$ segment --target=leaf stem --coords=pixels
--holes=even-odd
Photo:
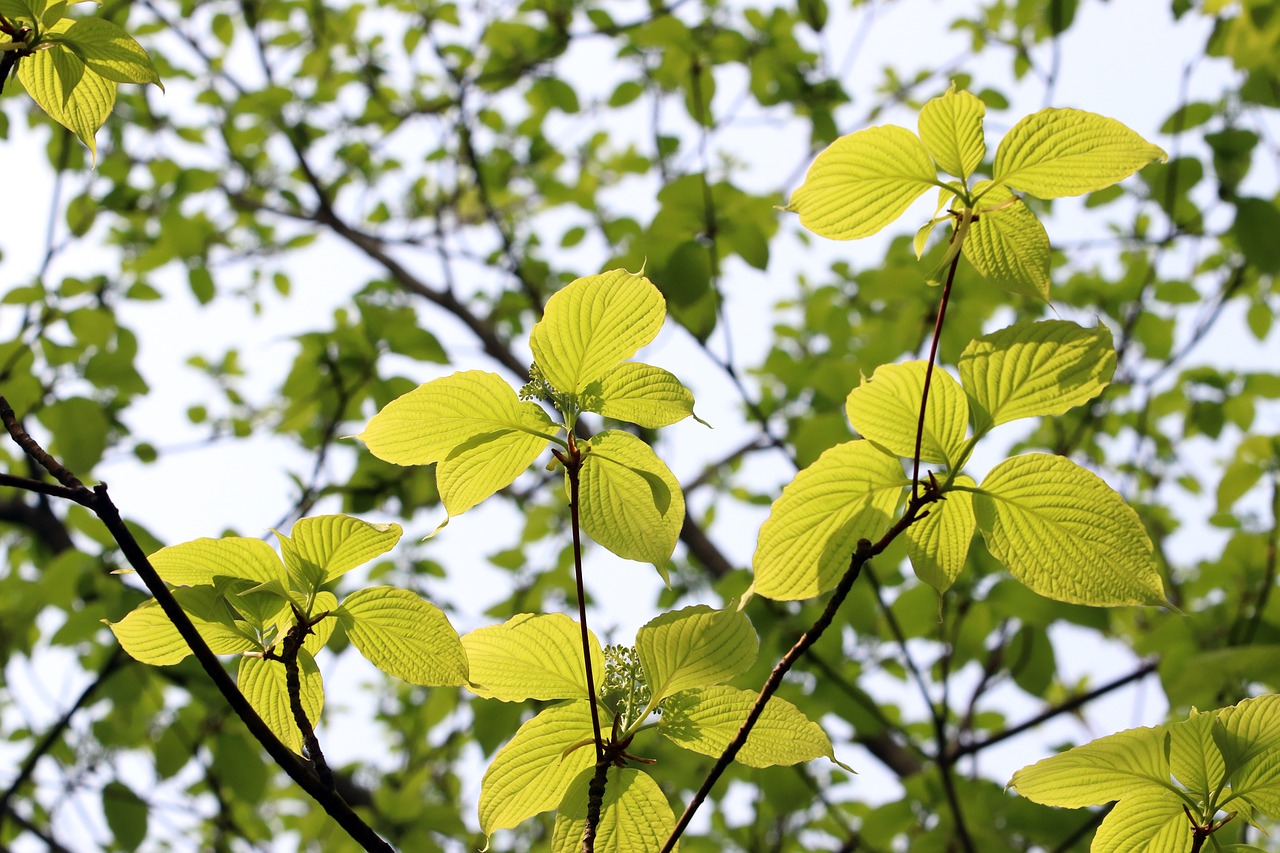
[[[302,736],[307,755],[320,783],[328,788],[333,789],[333,775],[325,759],[313,726],[307,715],[301,699],[301,682],[298,656],[307,635],[312,633],[311,623],[295,605],[294,610],[296,622],[290,629],[281,643],[282,651],[279,656],[269,655],[283,663],[286,674],[286,688],[294,721]]]
[[[913,458],[912,483],[912,498],[917,498],[919,494],[919,475],[920,459],[928,396],[931,384],[931,379],[937,355],[941,332],[960,255],[958,249],[951,261],[939,306],[934,328],[922,391]],[[956,237],[961,236],[956,232]]]

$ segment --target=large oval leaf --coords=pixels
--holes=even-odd
[[[983,277],[1002,288],[1048,302],[1051,249],[1047,233],[1035,214],[1007,188],[997,186],[987,191],[962,246],[963,255]],[[974,189],[978,191],[989,182],[980,182]]]
[[[478,629],[463,636],[461,641],[470,663],[470,690],[480,696],[507,701],[588,698],[579,624],[564,614],[518,614],[503,624]],[[595,635],[588,631],[593,674],[597,693],[603,682],[605,667],[603,653]]]
[[[952,175],[967,179],[981,162],[986,151],[983,133],[984,103],[980,98],[966,91],[956,91],[954,82],[943,95],[932,99],[923,106],[917,120],[921,139],[929,153],[940,168]]]
[[[896,219],[929,188],[938,185],[936,168],[920,139],[906,128],[887,125],[864,129],[840,138],[819,154],[808,171],[804,183],[793,195],[786,209],[799,214],[802,226],[823,237],[840,240],[857,239],[875,234]]]
[[[315,589],[336,579],[347,572],[390,550],[400,539],[404,529],[396,523],[374,524],[346,515],[329,515],[300,519],[293,527],[288,537],[279,534],[283,561],[299,589]]]
[[[244,537],[226,537],[221,539],[202,538],[161,549],[148,556],[148,560],[163,580],[172,585],[191,585],[212,584],[216,578],[242,578],[262,583],[283,579],[284,569],[280,556],[263,540]]]
[[[758,654],[759,640],[749,619],[737,609],[715,610],[703,604],[661,614],[637,631],[636,646],[654,702],[687,688],[715,685],[739,675],[753,664]]]
[[[914,454],[921,398],[928,364],[924,360],[883,365],[846,396],[846,412],[853,427],[864,437],[899,457],[912,458]],[[935,366],[930,382],[930,390],[921,437],[920,460],[941,463],[952,469],[957,465],[964,446],[969,420],[968,403],[961,385],[943,369]]]
[[[788,601],[813,597],[835,586],[848,567],[858,540],[878,538],[889,526],[890,516],[907,481],[899,460],[879,450],[870,441],[852,441],[829,449],[785,487],[761,528],[753,561],[755,592],[770,598]]]
[[[653,429],[671,425],[693,414],[694,398],[691,392],[671,373],[661,368],[637,362],[626,362],[609,369],[597,380],[587,386],[582,401],[585,410]]]
[[[63,44],[47,50],[39,50],[18,62],[17,76],[34,101],[53,119],[74,133],[89,149],[96,161],[96,133],[114,108],[117,86],[86,66],[84,62]],[[54,30],[70,27],[73,21],[63,20],[54,26]]]
[[[411,683],[427,686],[456,686],[465,684],[468,676],[467,658],[457,633],[441,610],[410,591],[388,587],[371,587],[354,592],[344,600],[337,614],[352,643],[364,657],[384,672]]]
[[[281,742],[297,753],[302,754],[303,739],[292,712],[287,689],[285,667],[282,661],[247,656],[240,659],[237,681],[237,685],[255,710]],[[300,696],[303,709],[313,729],[317,724],[323,707],[323,686],[320,673],[311,655],[300,649],[298,656],[301,689]]]
[[[118,623],[107,623],[123,649],[136,660],[151,665],[167,665],[176,664],[191,654],[191,649],[155,599],[149,599],[138,606]],[[260,645],[237,628],[220,595],[210,586],[181,587],[173,591],[174,597],[214,654],[230,654],[260,649]]]
[[[598,543],[620,557],[653,563],[665,577],[665,564],[673,552],[684,520],[685,502],[678,481],[649,445],[635,436],[621,431],[604,431],[593,437],[587,446],[580,473],[579,491],[581,527]]]
[[[607,772],[605,790],[593,850],[597,853],[650,853],[661,848],[675,827],[676,821],[668,801],[653,777],[637,769],[609,767]],[[594,774],[594,767],[582,772],[565,795],[556,817],[552,847],[553,853],[578,853],[582,848],[582,837],[586,827],[589,787]]]
[[[1044,454],[1028,454],[1003,461],[988,474],[974,498],[977,520],[991,554],[1022,583],[1042,596],[1066,602],[1102,606],[1165,604],[1163,586],[1154,561],[1152,544],[1136,512],[1099,477],[1063,457]]]
[[[1076,808],[1105,804],[1135,792],[1167,788],[1170,782],[1169,733],[1164,727],[1127,729],[1042,760],[1015,773],[1009,785],[1022,796],[1043,805]]]
[[[757,699],[756,692],[721,685],[684,691],[666,700],[658,728],[659,732],[678,745],[703,755],[719,757],[737,734]],[[835,761],[833,749],[825,732],[793,704],[775,696],[769,700],[734,760],[751,767],[790,765],[822,757]]]

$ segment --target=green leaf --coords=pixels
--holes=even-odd
[[[760,642],[747,616],[736,609],[716,610],[704,604],[664,613],[649,622],[637,632],[635,649],[641,661],[654,703],[684,689],[716,685],[745,672],[756,660]]]
[[[976,96],[966,91],[957,91],[953,81],[946,93],[927,102],[920,111],[918,126],[922,142],[939,167],[947,173],[967,180],[981,162],[986,151],[983,133],[984,103]]]
[[[1151,542],[1137,513],[1099,477],[1062,457],[1044,454],[1027,454],[1001,462],[987,475],[975,497],[976,517],[989,551],[1017,580],[1041,595],[1064,602],[1102,606],[1165,604],[1162,582],[1155,565]]]
[[[1225,767],[1222,754],[1215,741],[1213,731],[1215,726],[1221,726],[1216,713],[1202,713],[1193,708],[1187,720],[1167,725],[1171,738],[1170,762],[1172,772],[1178,781],[1201,800],[1208,802],[1211,793],[1223,778]]]
[[[330,614],[313,625],[310,633],[305,638],[302,648],[314,656],[329,640],[338,622],[337,612],[338,608],[337,596],[328,590],[317,593],[313,600],[309,615],[313,617],[326,612]]]
[[[595,382],[588,385],[584,392],[583,400],[592,404],[585,409],[608,417],[637,424],[643,427],[654,429],[671,425],[693,414],[694,400],[692,393],[672,374],[664,369],[637,362],[626,362],[609,369]]]
[[[1133,792],[1168,789],[1170,785],[1170,735],[1164,727],[1130,729],[1101,738],[1040,761],[1016,772],[1009,784],[1022,796],[1043,805],[1071,808],[1099,805],[1119,799]]]
[[[605,789],[593,850],[597,853],[650,853],[661,848],[676,826],[675,817],[665,796],[653,777],[637,769],[608,767]],[[582,847],[582,838],[587,822],[589,786],[595,771],[593,767],[581,772],[565,795],[556,817],[552,846],[553,853],[578,853]]]
[[[106,411],[101,404],[85,397],[69,397],[52,403],[39,412],[40,421],[50,430],[54,439],[51,452],[70,470],[84,477],[101,460],[112,427]]]
[[[581,394],[591,382],[601,378],[609,369],[630,358],[658,334],[667,313],[661,292],[646,278],[621,269],[577,279],[547,300],[543,317],[533,328],[530,340],[536,364],[544,377],[556,390],[575,395]]]
[[[982,203],[962,245],[962,254],[984,278],[1003,288],[1047,302],[1049,293],[1051,252],[1048,235],[1039,220],[1026,204],[1005,187],[994,186],[982,197]],[[976,192],[990,183],[984,181],[975,186]]]
[[[590,704],[586,699],[551,706],[521,726],[512,739],[499,751],[483,777],[479,806],[479,820],[482,831],[488,835],[497,830],[515,827],[528,818],[559,806],[570,786],[582,771],[595,765],[595,748],[591,745],[592,731]]]
[[[131,788],[119,781],[112,781],[102,788],[102,803],[106,822],[119,848],[125,850],[137,850],[146,838],[148,826],[149,805],[139,797]]]
[[[164,91],[159,75],[150,57],[137,41],[118,25],[99,17],[77,19],[67,28],[60,40],[77,54],[88,68],[107,80],[117,83],[154,83]]]
[[[344,600],[336,614],[352,643],[364,657],[384,672],[410,683],[426,686],[456,686],[465,684],[468,676],[467,656],[457,634],[443,612],[411,591],[387,587],[371,587],[354,592]]]
[[[757,698],[756,692],[725,686],[713,686],[687,690],[669,697],[664,703],[658,731],[679,746],[704,755],[719,757],[741,728]],[[793,704],[775,696],[770,699],[735,759],[738,763],[759,768],[781,765],[791,765],[822,757],[835,761],[833,749],[824,731]]]
[[[345,573],[389,551],[399,540],[404,530],[397,523],[374,524],[347,515],[330,515],[299,519],[287,537],[278,533],[283,561],[290,576],[298,589],[311,591],[338,578]]]
[[[480,628],[463,636],[461,641],[470,663],[470,690],[480,696],[505,701],[544,700],[588,698],[579,624],[564,614],[519,614],[501,625]],[[588,631],[593,675],[597,692],[603,683],[605,668],[603,653],[596,636]]]
[[[1023,118],[1002,139],[995,156],[993,182],[1015,188],[1045,199],[1080,195],[1105,188],[1122,180],[1149,163],[1167,159],[1166,153],[1118,121],[1092,113],[1073,109],[1047,108]]]
[[[888,529],[891,514],[907,481],[899,460],[880,451],[869,441],[852,441],[828,449],[813,464],[799,473],[783,490],[761,528],[753,560],[755,592],[778,601],[811,598],[835,586],[848,567],[859,540],[877,538]]]
[[[949,589],[964,567],[976,525],[972,493],[958,490],[950,490],[944,493],[944,499],[931,504],[925,517],[908,527],[904,535],[906,549],[917,577],[932,587],[940,594]],[[955,485],[972,487],[977,484],[968,476],[960,475],[955,478]]]
[[[1214,728],[1214,737],[1223,757],[1233,795],[1243,798],[1257,809],[1273,816],[1280,815],[1280,727],[1280,695],[1271,694],[1249,699],[1218,712],[1218,719],[1222,725]]]
[[[237,681],[238,687],[275,735],[287,746],[298,754],[302,753],[302,735],[296,724],[290,705],[286,682],[285,666],[282,661],[247,656],[240,659]],[[311,655],[301,649],[298,654],[302,707],[313,728],[317,725],[323,706],[323,686],[320,673]]]
[[[685,504],[678,481],[649,445],[635,436],[621,431],[604,431],[593,437],[588,444],[581,468],[579,490],[581,526],[592,539],[619,557],[652,563],[662,572],[675,547],[685,517]]]
[[[1184,853],[1190,849],[1190,827],[1183,807],[1186,803],[1177,793],[1166,788],[1154,788],[1127,793],[1103,820],[1090,847],[1090,853]]]
[[[961,356],[958,366],[973,414],[975,434],[981,435],[997,425],[1020,418],[1059,415],[1096,397],[1109,383],[1116,361],[1110,330],[1102,324],[1090,329],[1069,321],[1024,321],[971,341]]]
[[[126,652],[140,662],[152,665],[173,665],[186,658],[191,650],[172,622],[153,598],[142,603],[118,623],[106,622]],[[221,596],[210,585],[175,589],[173,595],[214,654],[233,654],[260,648],[258,644],[236,628]]]
[[[189,585],[212,584],[217,577],[244,578],[262,583],[283,578],[284,568],[279,557],[269,544],[261,540],[242,537],[228,537],[220,539],[203,538],[164,548],[150,555],[148,559],[161,578],[172,585]]]
[[[922,392],[928,365],[924,360],[882,365],[847,396],[845,409],[851,424],[863,437],[899,457],[912,458],[914,454]],[[930,390],[921,439],[920,460],[927,462],[943,463],[950,469],[960,465],[969,421],[969,406],[961,385],[944,370],[935,366],[930,383]]]
[[[84,67],[84,63],[64,46],[59,45],[46,50],[39,50],[18,62],[18,77],[30,96],[51,118],[71,131],[87,146],[96,161],[96,133],[110,114],[115,102],[116,86],[95,72]]]
[[[843,240],[857,239],[875,234],[896,219],[929,188],[938,185],[936,168],[920,139],[908,129],[892,125],[869,128],[841,137],[820,153],[808,171],[804,183],[792,196],[786,210],[799,214],[802,226],[816,234],[830,239]]]
[[[514,390],[498,375],[481,371],[464,371],[429,382],[387,404],[358,436],[376,457],[398,465],[421,465],[437,463],[437,484],[441,499],[450,516],[457,516],[515,480],[545,448],[556,428],[538,404],[519,400]]]

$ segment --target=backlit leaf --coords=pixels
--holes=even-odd
[[[850,392],[846,400],[846,412],[853,427],[864,437],[899,457],[912,458],[914,454],[922,392],[928,362],[913,361],[908,363],[880,365],[871,376]],[[944,370],[934,366],[921,439],[921,461],[943,463],[950,469],[957,464],[965,442],[969,419],[969,406],[961,385]]]
[[[99,17],[77,19],[66,29],[62,40],[81,58],[87,67],[106,79],[118,83],[154,83],[163,90],[159,75],[150,57],[137,41],[118,25]]]
[[[384,672],[411,683],[426,686],[455,686],[465,684],[468,676],[467,657],[457,634],[443,612],[411,591],[389,587],[373,587],[355,591],[345,599],[338,611],[338,617],[352,643],[364,657]]]
[[[589,701],[578,700],[549,707],[521,726],[514,736],[497,754],[483,777],[479,805],[480,828],[487,834],[514,827],[528,818],[559,806],[570,786],[582,771],[595,765],[595,747],[591,744],[592,728]],[[573,749],[585,740],[589,743]]]
[[[930,100],[922,107],[918,120],[920,137],[929,153],[940,168],[952,175],[967,179],[981,162],[986,150],[983,134],[984,103],[976,96],[966,91],[957,91],[953,83],[943,95]]]
[[[619,420],[627,421],[648,428],[659,428],[673,424],[693,414],[694,399],[692,393],[672,374],[664,369],[637,362],[626,362],[609,369],[595,382],[588,385],[583,396],[584,403],[598,397],[598,402],[586,409]]]
[[[636,648],[654,701],[688,688],[710,686],[726,681],[745,671],[755,662],[760,642],[749,619],[737,609],[715,610],[703,604],[661,614],[637,631]]]
[[[620,557],[652,563],[662,571],[675,548],[684,519],[685,505],[678,481],[649,445],[631,434],[619,431],[603,431],[590,440],[580,473],[580,515],[582,527],[593,540]]]
[[[38,51],[18,62],[18,77],[34,101],[53,119],[74,133],[88,148],[96,161],[96,133],[110,114],[115,102],[116,85],[84,66],[83,62],[64,46],[58,46]],[[65,18],[56,27],[68,24]]]
[[[290,706],[287,688],[284,662],[256,657],[240,657],[237,684],[254,709],[278,738],[295,753],[302,753],[302,736]],[[323,706],[323,687],[320,673],[311,655],[305,651],[299,650],[298,660],[301,689],[300,696],[303,709],[313,728],[317,725]]]
[[[936,168],[920,139],[908,129],[891,125],[866,128],[840,138],[817,156],[800,188],[795,191],[786,210],[799,214],[802,226],[823,237],[840,240],[857,239],[875,234],[896,219],[929,188],[938,185]]]
[[[1163,727],[1131,729],[1107,736],[1039,761],[1016,772],[1009,784],[1022,796],[1043,805],[1077,808],[1108,803],[1134,792],[1166,789],[1170,783],[1169,732]]]
[[[463,636],[461,641],[470,662],[470,690],[480,696],[505,701],[543,700],[588,698],[579,624],[564,614],[518,614],[503,624],[478,629]],[[597,692],[603,683],[605,668],[603,653],[596,637],[588,631],[593,674]]]
[[[1220,710],[1217,716],[1222,725],[1214,729],[1215,741],[1221,751],[1233,794],[1244,798],[1255,807],[1273,816],[1280,814],[1280,695],[1270,694],[1243,701],[1234,706]]]
[[[661,848],[675,827],[676,821],[668,801],[655,780],[639,769],[608,767],[605,789],[593,850],[597,853],[650,853]],[[556,817],[552,847],[553,853],[578,853],[582,847],[582,838],[587,822],[589,786],[595,770],[590,768],[581,773],[565,795]]]
[[[211,584],[218,577],[242,578],[262,582],[282,579],[284,571],[280,558],[271,546],[262,540],[244,537],[227,537],[220,539],[203,538],[164,548],[150,555],[148,559],[152,566],[167,583],[177,585]]]
[[[1213,731],[1215,725],[1221,725],[1215,713],[1202,713],[1193,708],[1187,720],[1167,725],[1171,738],[1170,760],[1172,773],[1179,782],[1202,800],[1207,801],[1211,792],[1223,778],[1225,766],[1221,752],[1214,740]]]
[[[1191,849],[1191,834],[1189,822],[1183,808],[1185,801],[1175,792],[1165,787],[1128,792],[1102,821],[1090,847],[1090,853],[1184,853]]]
[[[658,731],[678,745],[703,755],[718,757],[739,732],[757,698],[757,692],[725,686],[713,686],[687,690],[670,697],[665,701]],[[779,765],[791,765],[821,757],[835,761],[833,749],[825,732],[793,704],[775,696],[769,700],[735,760],[745,765],[758,768]]]
[[[755,592],[780,601],[811,598],[835,586],[848,567],[859,539],[876,539],[887,530],[892,512],[907,481],[899,460],[883,452],[867,441],[852,441],[830,448],[792,480],[773,504],[769,516],[760,529],[757,548],[753,560]]]
[[[983,196],[981,205],[962,246],[962,254],[984,278],[1005,289],[1048,302],[1050,281],[1049,275],[1051,250],[1048,235],[1037,217],[1026,205],[1005,187],[995,186]],[[987,182],[980,182],[974,189],[979,191]]]
[[[1044,596],[1066,602],[1104,606],[1165,604],[1162,582],[1156,569],[1151,542],[1137,513],[1099,477],[1065,458],[1046,454],[1027,454],[1001,462],[987,475],[975,497],[976,518],[992,556],[1025,585]]]
[[[974,340],[965,348],[958,365],[964,388],[969,397],[977,434],[981,435],[994,426],[1023,417],[1059,415],[1096,397],[1108,385],[1115,366],[1115,355],[1110,329],[1100,324],[1094,328],[1086,328],[1069,321],[1022,322]]]
[[[944,499],[928,505],[928,516],[908,527],[904,534],[906,549],[917,577],[941,593],[949,589],[964,567],[976,525],[972,492],[951,490],[945,493]],[[976,482],[964,475],[959,475],[954,482],[958,485],[973,487]]]
[[[327,643],[338,623],[337,611],[338,607],[337,597],[330,591],[325,590],[316,594],[311,609],[311,615],[314,617],[326,612],[330,614],[313,625],[311,631],[306,637],[302,648],[314,656]]]
[[[1080,110],[1047,108],[1019,120],[1002,140],[995,155],[993,181],[1045,199],[1078,195],[1102,189],[1123,180],[1150,162],[1167,159],[1165,152],[1116,120]]]
[[[630,358],[658,334],[667,313],[661,292],[646,278],[620,269],[577,279],[547,300],[543,317],[533,328],[530,339],[535,361],[543,376],[556,390],[577,395],[583,392],[591,382],[601,378],[609,369]]]
[[[330,515],[300,519],[293,527],[288,537],[278,534],[284,563],[295,583],[306,578],[307,585],[298,585],[303,589],[331,582],[345,573],[390,550],[398,542],[403,531],[399,524],[374,524],[346,515]]]
[[[173,623],[153,598],[142,603],[119,622],[108,625],[125,651],[138,661],[153,665],[174,665],[192,653]],[[211,586],[173,589],[173,595],[214,654],[231,654],[260,648],[254,641],[234,627],[230,613]]]

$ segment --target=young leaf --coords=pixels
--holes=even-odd
[[[1212,791],[1224,777],[1225,766],[1222,754],[1214,739],[1213,727],[1222,725],[1215,713],[1202,713],[1193,708],[1187,720],[1167,725],[1171,738],[1170,760],[1172,773],[1178,781],[1202,801],[1208,801]]]
[[[284,564],[298,589],[311,590],[335,580],[343,574],[390,550],[399,540],[404,530],[397,524],[373,524],[347,515],[330,515],[299,519],[288,537],[278,534]]]
[[[345,599],[337,614],[352,643],[364,657],[384,672],[410,683],[426,686],[457,686],[467,683],[468,661],[458,636],[443,612],[410,591],[388,587],[373,587],[355,591]]]
[[[887,529],[891,514],[907,481],[899,460],[880,451],[868,440],[842,443],[825,451],[813,464],[799,473],[782,491],[761,528],[753,560],[755,592],[778,601],[811,598],[833,587],[843,574],[860,539],[878,537]]]
[[[1102,324],[1090,329],[1068,321],[1025,321],[971,341],[961,356],[958,366],[973,414],[975,434],[981,435],[997,425],[1023,417],[1059,415],[1096,397],[1109,383],[1116,361],[1110,330]]]
[[[283,574],[283,565],[274,550],[265,541],[244,537],[227,537],[220,539],[203,538],[164,548],[152,554],[148,559],[161,578],[171,585],[191,585],[212,584],[217,577],[239,578],[261,582],[279,580]]]
[[[88,147],[96,162],[96,133],[110,114],[115,102],[116,85],[86,67],[83,61],[64,46],[58,45],[46,50],[39,50],[18,62],[18,78],[34,101],[53,119],[74,133]],[[64,18],[54,29],[68,23]]]
[[[437,463],[437,482],[441,499],[450,516],[456,516],[513,482],[535,459],[555,433],[555,427],[538,404],[519,400],[514,390],[498,375],[475,370],[459,372],[424,384],[388,404],[372,418],[359,437],[377,458],[402,466]]]
[[[1019,581],[1041,595],[1064,602],[1102,606],[1165,604],[1162,582],[1156,569],[1151,542],[1137,513],[1099,477],[1065,458],[1046,454],[1028,454],[1003,461],[987,475],[975,497],[976,517],[990,553]]]
[[[322,613],[331,614],[313,625],[311,631],[304,640],[302,648],[313,656],[327,643],[337,625],[338,619],[337,615],[338,605],[337,597],[331,592],[326,590],[320,592],[315,595],[311,609],[311,616],[317,616]]]
[[[1275,759],[1280,750],[1280,695],[1271,694],[1244,701],[1217,713],[1221,726],[1213,729],[1214,739],[1222,754],[1233,794],[1272,816],[1280,815],[1280,763]]]
[[[159,75],[150,57],[137,41],[118,25],[99,17],[77,19],[68,26],[59,40],[81,58],[87,67],[105,79],[117,83],[154,83],[164,91]]]
[[[577,279],[547,300],[543,317],[533,328],[530,341],[536,363],[544,378],[558,391],[578,395],[611,368],[630,358],[658,334],[667,313],[662,293],[646,278],[620,269]]]
[[[676,821],[666,797],[651,776],[637,769],[609,767],[607,773],[605,790],[593,849],[598,853],[650,853],[661,848],[674,829]],[[577,853],[581,850],[588,809],[588,789],[595,771],[593,767],[581,772],[565,795],[557,813],[552,844],[553,853]]]
[[[1090,853],[1134,853],[1139,850],[1153,853],[1179,853],[1191,849],[1189,822],[1183,808],[1186,802],[1179,794],[1166,788],[1152,788],[1131,792],[1122,797],[1098,828],[1090,847]]]
[[[608,417],[637,424],[643,427],[654,429],[671,425],[693,414],[694,396],[673,374],[663,369],[638,362],[625,362],[607,370],[599,379],[587,386],[583,394],[584,408]]]
[[[658,728],[660,733],[679,746],[704,755],[718,757],[739,732],[757,698],[756,692],[725,686],[688,689],[665,700]],[[836,761],[830,741],[822,729],[793,704],[776,696],[770,699],[735,760],[747,766],[760,768],[781,765],[791,765],[822,757]]]
[[[786,210],[799,214],[802,226],[820,236],[838,240],[858,239],[875,234],[896,219],[929,188],[939,184],[935,165],[918,137],[906,128],[887,125],[868,128],[839,138],[818,155],[808,171],[804,183],[792,196]]]
[[[1165,152],[1116,120],[1080,110],[1047,108],[1023,118],[1002,139],[995,156],[993,181],[1045,199],[1080,195],[1102,189],[1122,180],[1149,163],[1168,159]]]
[[[943,499],[930,505],[924,518],[907,528],[904,537],[907,552],[918,578],[931,586],[940,594],[948,590],[964,567],[976,525],[972,493],[958,490],[948,490]],[[958,475],[954,484],[972,487],[977,484],[968,476]]]
[[[291,709],[287,688],[285,666],[280,660],[269,660],[259,657],[240,657],[237,684],[254,709],[277,737],[294,752],[302,754],[302,736]],[[300,696],[304,712],[313,727],[317,724],[323,707],[323,687],[320,673],[311,655],[305,651],[299,651],[298,660],[301,689]]]
[[[1047,302],[1049,293],[1050,245],[1047,233],[1035,214],[1006,187],[996,186],[987,191],[962,247],[962,254],[984,278],[1005,289]],[[990,182],[980,182],[974,189],[979,191]]]
[[[922,392],[927,366],[923,360],[899,364],[882,365],[847,396],[845,411],[853,427],[865,438],[899,457],[913,458]],[[943,369],[935,367],[930,384],[930,392],[921,439],[921,461],[943,463],[950,469],[956,466],[965,441],[969,418],[969,407],[962,386]]]
[[[479,820],[482,831],[489,835],[497,830],[515,827],[529,817],[558,807],[571,784],[582,771],[595,766],[595,748],[591,745],[592,729],[589,701],[578,700],[549,707],[521,726],[513,737],[497,754],[483,777],[479,806]]]
[[[920,137],[929,153],[940,168],[950,174],[967,180],[981,162],[986,150],[983,134],[984,103],[976,96],[966,91],[957,91],[954,82],[943,95],[932,99],[922,107],[918,120]]]
[[[1016,772],[1009,784],[1022,796],[1043,805],[1077,808],[1104,804],[1143,790],[1165,790],[1171,786],[1169,757],[1170,735],[1165,727],[1131,729],[1101,738],[1040,761]]]
[[[476,629],[460,639],[470,663],[469,689],[479,696],[506,701],[545,700],[587,698],[586,680],[583,662],[579,624],[564,614],[518,614],[503,624]],[[604,679],[605,665],[602,649],[595,635],[589,632],[588,636],[595,687],[598,692]]]
[[[149,599],[138,606],[118,623],[107,623],[123,649],[133,658],[143,663],[162,666],[176,664],[191,654],[191,650],[172,622],[154,599]],[[174,596],[187,614],[204,640],[215,654],[229,654],[249,651],[259,647],[254,641],[236,629],[221,599],[210,586],[174,589]]]
[[[620,557],[653,563],[665,577],[665,564],[673,552],[684,520],[685,504],[679,484],[669,469],[645,442],[631,434],[619,431],[603,431],[590,440],[580,473],[580,515],[582,528],[598,543]]]
[[[685,689],[715,685],[728,680],[747,670],[757,658],[759,639],[747,616],[736,609],[714,610],[704,604],[662,614],[637,631],[636,646],[654,702]]]

